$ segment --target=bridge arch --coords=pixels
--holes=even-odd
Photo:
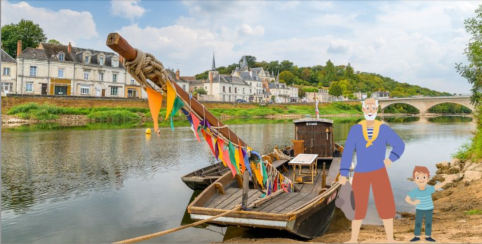
[[[407,105],[411,107],[416,109],[417,111],[414,113],[417,114],[421,112],[420,109],[412,104],[405,102],[394,102],[392,103],[382,105],[384,106],[380,105],[380,107],[381,113],[385,113],[385,110],[390,107],[392,106],[399,105]]]
[[[470,96],[448,96],[446,97],[420,97],[412,98],[414,97],[408,98],[394,98],[379,100],[379,104],[382,112],[386,109],[385,108],[391,105],[399,103],[400,104],[407,104],[412,106],[416,108],[420,111],[420,115],[427,113],[429,109],[437,105],[442,104],[449,103],[461,105],[468,108],[473,112],[475,109],[474,105],[470,103]]]
[[[427,112],[432,108],[438,105],[445,104],[453,104],[460,105],[470,110],[472,114],[474,111],[474,110],[472,106],[467,106],[467,104],[462,102],[448,101],[446,102],[438,102],[430,105],[432,106],[428,107],[427,108],[426,112]]]

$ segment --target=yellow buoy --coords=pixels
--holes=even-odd
[[[151,129],[149,128],[146,129],[146,134],[151,134]]]

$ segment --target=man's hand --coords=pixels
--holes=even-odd
[[[390,168],[392,163],[392,161],[391,160],[387,158],[387,159],[384,160],[384,165],[385,163],[386,168]]]
[[[340,176],[339,181],[339,182],[341,185],[345,185],[348,179],[346,178],[348,177]]]

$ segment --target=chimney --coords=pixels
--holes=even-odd
[[[21,55],[22,51],[22,40],[18,40],[17,45],[17,58]]]
[[[69,42],[68,47],[68,53],[71,53],[71,47],[72,49],[71,42]]]
[[[211,84],[213,81],[213,72],[209,72],[209,80]]]
[[[176,80],[180,80],[180,72],[178,68],[176,71]]]

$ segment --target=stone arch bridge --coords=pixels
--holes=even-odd
[[[447,96],[443,97],[428,97],[406,98],[400,98],[382,99],[378,100],[382,113],[385,108],[391,105],[396,104],[407,104],[412,106],[418,109],[421,115],[427,113],[430,108],[439,104],[450,103],[462,105],[468,108],[474,112],[475,108],[470,102],[470,96]]]

